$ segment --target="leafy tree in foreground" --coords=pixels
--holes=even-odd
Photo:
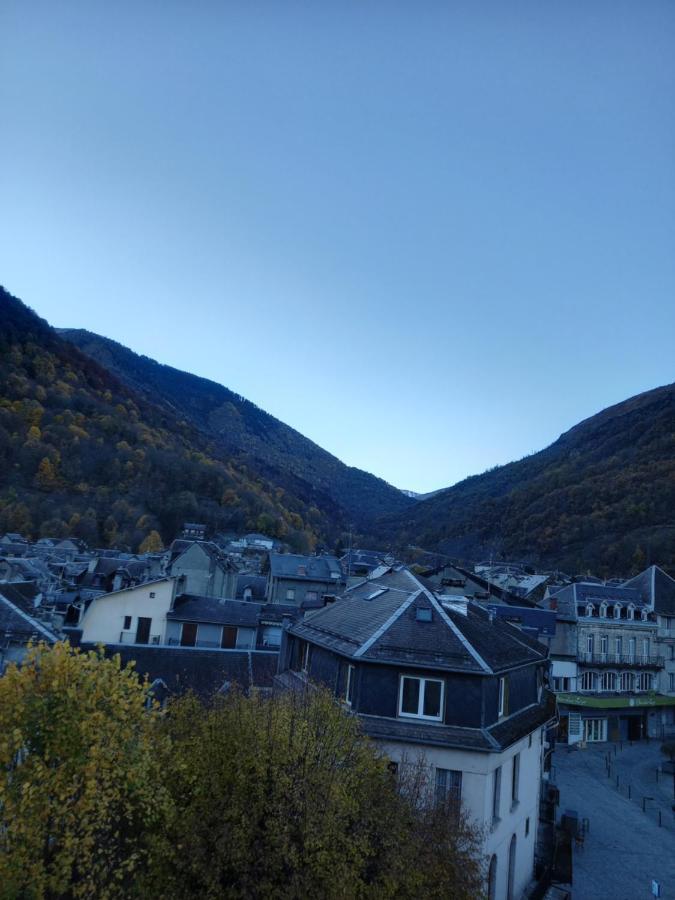
[[[157,711],[148,708],[147,688],[132,669],[121,670],[119,656],[106,661],[99,652],[81,653],[62,643],[51,648],[41,645],[32,649],[20,669],[12,665],[0,680],[0,894],[2,898],[82,897],[113,898],[131,896],[137,871],[146,861],[145,837],[166,816],[168,797],[160,782],[157,754],[166,740],[158,731]]]
[[[145,892],[175,898],[201,897],[264,898],[449,897],[475,900],[483,895],[478,835],[461,816],[430,806],[418,782],[400,794],[385,761],[361,733],[356,720],[342,711],[328,691],[312,690],[305,694],[289,693],[269,698],[257,695],[247,698],[236,691],[206,708],[190,696],[173,704],[166,719],[173,746],[163,765],[174,800],[174,818],[159,843]]]

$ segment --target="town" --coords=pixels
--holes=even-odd
[[[436,802],[456,804],[481,829],[487,898],[583,897],[586,860],[612,868],[596,830],[596,807],[622,803],[666,841],[675,830],[672,765],[658,750],[675,739],[675,580],[654,564],[626,580],[573,576],[494,561],[471,564],[434,558],[431,565],[405,564],[387,552],[350,548],[340,558],[329,554],[299,555],[265,534],[209,535],[202,523],[188,523],[168,548],[134,554],[114,549],[89,549],[78,539],[41,538],[32,543],[16,532],[0,536],[0,672],[23,660],[31,644],[65,642],[84,651],[101,645],[146,678],[152,695],[160,705],[189,691],[205,699],[234,689],[268,693],[303,690],[309,684],[325,685],[381,751],[398,777],[422,759]],[[591,783],[598,796],[591,804],[575,790],[579,764],[594,766]],[[639,773],[644,762],[658,781],[645,787]]]

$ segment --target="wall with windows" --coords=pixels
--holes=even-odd
[[[83,616],[80,625],[82,629],[82,642],[123,643],[136,643],[140,618],[150,619],[148,640],[142,643],[164,643],[166,627],[166,614],[170,610],[174,594],[175,579],[170,578],[157,582],[150,582],[131,588],[97,597],[90,604]]]
[[[199,544],[195,543],[178,556],[171,567],[171,574],[175,576],[185,576],[184,592],[200,596],[224,598],[234,598],[236,591],[236,573],[227,571],[225,566],[220,564]]]
[[[509,849],[512,836],[516,835],[514,883],[514,897],[519,897],[533,877],[535,845],[543,748],[541,728],[530,734],[499,755],[456,749],[410,745],[399,742],[383,742],[381,746],[386,755],[398,764],[399,773],[403,775],[406,767],[414,767],[422,760],[427,773],[428,791],[435,797],[437,793],[437,770],[461,774],[461,780],[456,776],[445,776],[445,781],[454,784],[461,781],[461,803],[472,820],[484,829],[484,852],[488,860],[496,854],[496,887],[495,900],[504,900],[507,896]],[[498,769],[501,773],[500,780],[499,814],[493,822],[493,808],[495,773]],[[517,781],[516,796],[513,800],[514,758]]]
[[[336,581],[313,581],[309,579],[300,579],[273,577],[270,574],[267,592],[268,602],[300,606],[305,600],[310,601],[320,600],[327,594],[334,594],[342,586]]]

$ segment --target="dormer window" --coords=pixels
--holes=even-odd
[[[607,603],[603,601],[600,606],[600,617],[605,618],[606,618],[607,614]]]
[[[630,604],[627,609],[627,616],[628,620],[634,620],[634,616],[635,608],[633,604]]]
[[[615,604],[613,610],[613,614],[615,619],[620,619],[621,613],[621,604],[616,603],[618,604]]]
[[[594,608],[592,603],[590,603],[586,605],[586,616],[588,617],[592,617]]]
[[[307,572],[306,567],[305,565],[299,565],[298,568],[297,574],[300,576],[306,576]]]
[[[399,715],[403,717],[413,717],[441,721],[443,717],[444,681],[438,679],[422,678],[406,676],[402,676],[400,682],[399,705]]]
[[[647,621],[648,619],[648,611],[644,608],[641,612],[641,620],[643,621]]]

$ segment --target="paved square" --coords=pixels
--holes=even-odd
[[[553,755],[554,779],[560,790],[559,816],[567,809],[576,810],[580,819],[589,818],[590,828],[582,849],[574,851],[573,900],[647,900],[651,895],[652,878],[660,881],[663,900],[675,900],[675,821],[671,807],[673,803],[673,777],[664,775],[656,782],[656,766],[665,761],[656,742],[625,745],[614,754],[614,744],[590,745],[586,750],[568,750],[562,745]],[[605,760],[609,752],[612,760],[611,778],[607,776]],[[654,798],[646,803],[648,813],[643,813],[641,803],[644,796]],[[658,809],[662,813],[662,827],[658,826]],[[631,785],[631,800],[627,798],[627,784]],[[618,774],[620,789],[616,788]]]

